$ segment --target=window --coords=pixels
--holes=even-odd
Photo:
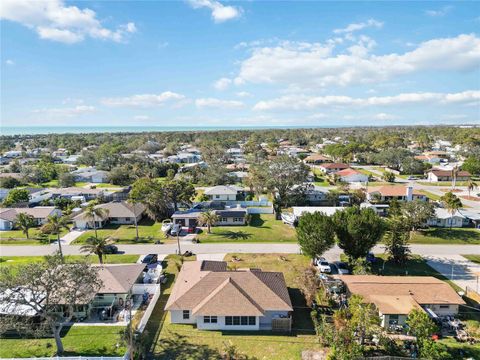
[[[243,222],[243,218],[234,218],[233,221],[236,222]]]
[[[220,221],[223,222],[228,222],[228,219],[226,217],[222,217]]]
[[[248,326],[248,325],[252,326],[256,325],[256,317],[252,316],[248,317],[249,316],[226,316],[225,319],[225,325],[235,325],[233,326],[239,325]]]
[[[218,316],[204,316],[204,323],[216,323],[218,322],[217,317]]]
[[[449,309],[449,305],[440,305],[439,308],[442,309]]]
[[[188,310],[183,310],[183,319],[189,319],[190,317],[190,311]]]
[[[399,315],[395,315],[391,314],[390,316],[389,314],[389,324],[397,324],[399,319]]]
[[[220,199],[220,195],[215,195],[216,200],[217,199]]]
[[[128,217],[127,218],[126,216],[125,221],[130,222],[128,221],[132,221],[132,218]]]

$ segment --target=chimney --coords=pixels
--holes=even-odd
[[[406,201],[409,202],[413,200],[413,186],[407,186],[406,189]]]

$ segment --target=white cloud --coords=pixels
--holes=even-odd
[[[309,114],[308,118],[314,120],[319,120],[324,119],[328,117],[328,115],[323,113],[315,113],[310,115]]]
[[[444,116],[443,114],[441,118],[444,120],[460,120],[468,118],[468,116],[464,114],[445,114]]]
[[[40,38],[71,44],[82,41],[87,37],[105,40],[110,40],[118,42],[125,40],[126,34],[130,34],[136,32],[136,25],[132,22],[122,25],[115,30],[113,30],[103,27],[95,12],[87,8],[81,9],[76,6],[67,6],[63,0],[2,0],[2,5],[0,8],[0,18],[20,23],[36,31]]]
[[[441,104],[478,104],[480,101],[480,91],[475,91],[471,90],[458,93],[404,93],[393,96],[358,98],[354,98],[347,96],[332,95],[322,96],[290,95],[283,96],[275,99],[257,102],[253,109],[261,111],[280,110],[308,110],[328,106],[344,107],[357,106],[386,106],[404,104],[422,104],[426,103]]]
[[[97,109],[93,106],[82,105],[78,105],[74,107],[64,108],[48,108],[33,110],[33,113],[42,114],[46,114],[47,116],[72,117],[93,112]]]
[[[239,91],[241,92],[237,92],[236,95],[237,96],[241,98],[245,98],[253,96],[252,95],[251,93],[244,91]]]
[[[231,109],[240,108],[244,106],[243,102],[235,100],[223,100],[215,98],[201,98],[195,100],[195,103],[198,108],[216,108]]]
[[[216,81],[213,86],[214,86],[214,88],[221,91],[225,90],[231,85],[232,81],[231,79],[224,77]]]
[[[434,17],[440,17],[444,16],[452,10],[454,8],[451,6],[443,6],[442,8],[435,10],[428,10],[424,12],[429,16]]]
[[[399,75],[408,74],[424,70],[466,71],[478,68],[480,61],[480,39],[474,34],[463,34],[456,37],[435,39],[424,42],[411,51],[401,54],[393,53],[381,55],[374,55],[369,52],[373,45],[369,38],[363,37],[357,40],[356,47],[349,47],[347,53],[333,54],[335,42],[317,43],[303,43],[285,42],[275,46],[254,49],[249,57],[241,63],[239,73],[234,81],[237,85],[245,82],[258,83],[279,83],[298,88],[324,87],[331,85],[345,86],[354,84],[371,83],[377,83]]]
[[[5,62],[5,64],[11,66],[15,65],[15,62],[13,60],[9,59],[8,58]]]
[[[397,116],[392,114],[384,113],[379,113],[374,115],[374,119],[383,121],[388,120],[394,120],[400,118]]]
[[[126,97],[121,97],[105,98],[100,101],[103,105],[115,107],[116,106],[146,107],[161,106],[168,104],[177,104],[185,99],[184,95],[169,91],[164,92],[159,94],[144,94],[134,95]]]
[[[243,11],[241,7],[229,6],[224,5],[218,1],[212,0],[189,0],[189,2],[194,9],[201,8],[207,8],[211,10],[211,15],[215,23],[219,23],[234,19],[239,17],[242,15]]]
[[[134,118],[134,120],[142,121],[143,120],[149,120],[150,118],[149,116],[145,115],[135,115]]]
[[[350,33],[371,27],[378,28],[382,28],[384,23],[376,20],[374,19],[370,19],[365,22],[349,24],[346,28],[336,29],[333,31],[335,34],[339,34]]]

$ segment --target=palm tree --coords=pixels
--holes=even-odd
[[[47,222],[42,228],[42,232],[52,234],[56,234],[59,248],[59,252],[63,262],[63,255],[61,243],[60,238],[60,234],[63,229],[69,229],[68,224],[69,219],[64,216],[60,216],[57,214],[48,217]]]
[[[478,186],[474,181],[470,179],[471,180],[468,180],[467,185],[468,195],[470,199],[471,190],[472,191],[479,187]]]
[[[86,244],[81,247],[79,251],[97,255],[99,260],[99,264],[103,264],[103,258],[106,257],[106,247],[114,242],[111,239],[107,238],[102,238],[90,237],[86,240]]]
[[[108,216],[108,209],[102,208],[97,206],[96,203],[92,202],[85,208],[84,212],[84,216],[87,220],[87,222],[92,222],[95,234],[95,238],[98,238],[96,220],[98,219],[102,219]]]
[[[452,227],[453,217],[456,211],[462,207],[463,206],[461,201],[456,195],[451,192],[448,192],[440,198],[440,200],[451,215],[450,228]]]
[[[458,166],[454,166],[451,172],[452,176],[452,189],[455,189],[456,185],[456,181],[458,174],[459,170]]]
[[[199,223],[203,226],[207,225],[207,233],[211,233],[211,226],[213,226],[218,222],[219,218],[213,211],[209,210],[210,211],[203,212],[200,214],[199,219]]]
[[[31,215],[24,213],[19,213],[16,217],[14,222],[16,227],[20,228],[25,235],[28,240],[29,238],[29,229],[33,227],[35,224],[34,217]]]

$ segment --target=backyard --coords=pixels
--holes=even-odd
[[[414,232],[412,236],[411,243],[422,244],[480,244],[480,231],[473,228],[433,228]]]
[[[166,239],[161,230],[161,223],[153,221],[147,218],[143,218],[138,224],[139,238],[138,242],[135,240],[136,234],[136,230],[135,225],[124,225],[108,224],[102,228],[97,230],[98,234],[98,237],[109,238],[114,239],[116,243],[128,244],[141,243],[152,243],[158,240],[162,241]],[[84,244],[87,239],[95,235],[94,230],[89,230],[84,233],[73,242],[73,244]]]
[[[21,264],[25,264],[29,263],[40,262],[44,260],[44,256],[0,256],[0,267],[5,266],[13,266]],[[104,264],[117,264],[136,263],[140,255],[131,255],[115,254],[111,254],[104,257]],[[76,261],[87,258],[91,263],[98,263],[99,261],[97,255],[70,255],[65,257],[66,262],[72,261]]]
[[[309,309],[305,307],[304,300],[298,289],[301,271],[309,264],[309,259],[303,255],[257,254],[228,254],[226,259],[230,268],[257,267],[263,270],[283,271],[295,310],[294,321],[294,331],[292,335],[280,335],[276,333],[266,332],[259,333],[253,332],[201,331],[190,325],[183,325],[171,324],[169,317],[161,310],[156,308],[149,326],[153,327],[157,325],[157,333],[153,338],[152,350],[155,358],[162,359],[221,359],[223,350],[226,345],[234,345],[240,353],[260,359],[301,359],[301,350],[321,348],[315,337],[309,313]],[[164,307],[171,289],[172,281],[178,270],[172,257],[167,257],[167,270],[170,274],[169,281],[165,287],[162,295],[161,302]],[[235,255],[237,261],[231,261]]]
[[[249,225],[243,226],[227,226],[211,227],[211,234],[208,234],[206,230],[199,234],[198,237],[202,243],[223,242],[296,242],[296,233],[294,228],[284,224],[279,220],[275,220],[275,216],[272,214],[253,214]]]
[[[84,356],[124,356],[126,347],[122,340],[122,332],[124,328],[119,326],[73,326],[65,329],[62,339],[64,345],[65,351],[64,355],[77,356],[81,355]],[[56,351],[55,340],[52,338],[0,338],[0,358],[29,357],[49,357],[55,355]]]

